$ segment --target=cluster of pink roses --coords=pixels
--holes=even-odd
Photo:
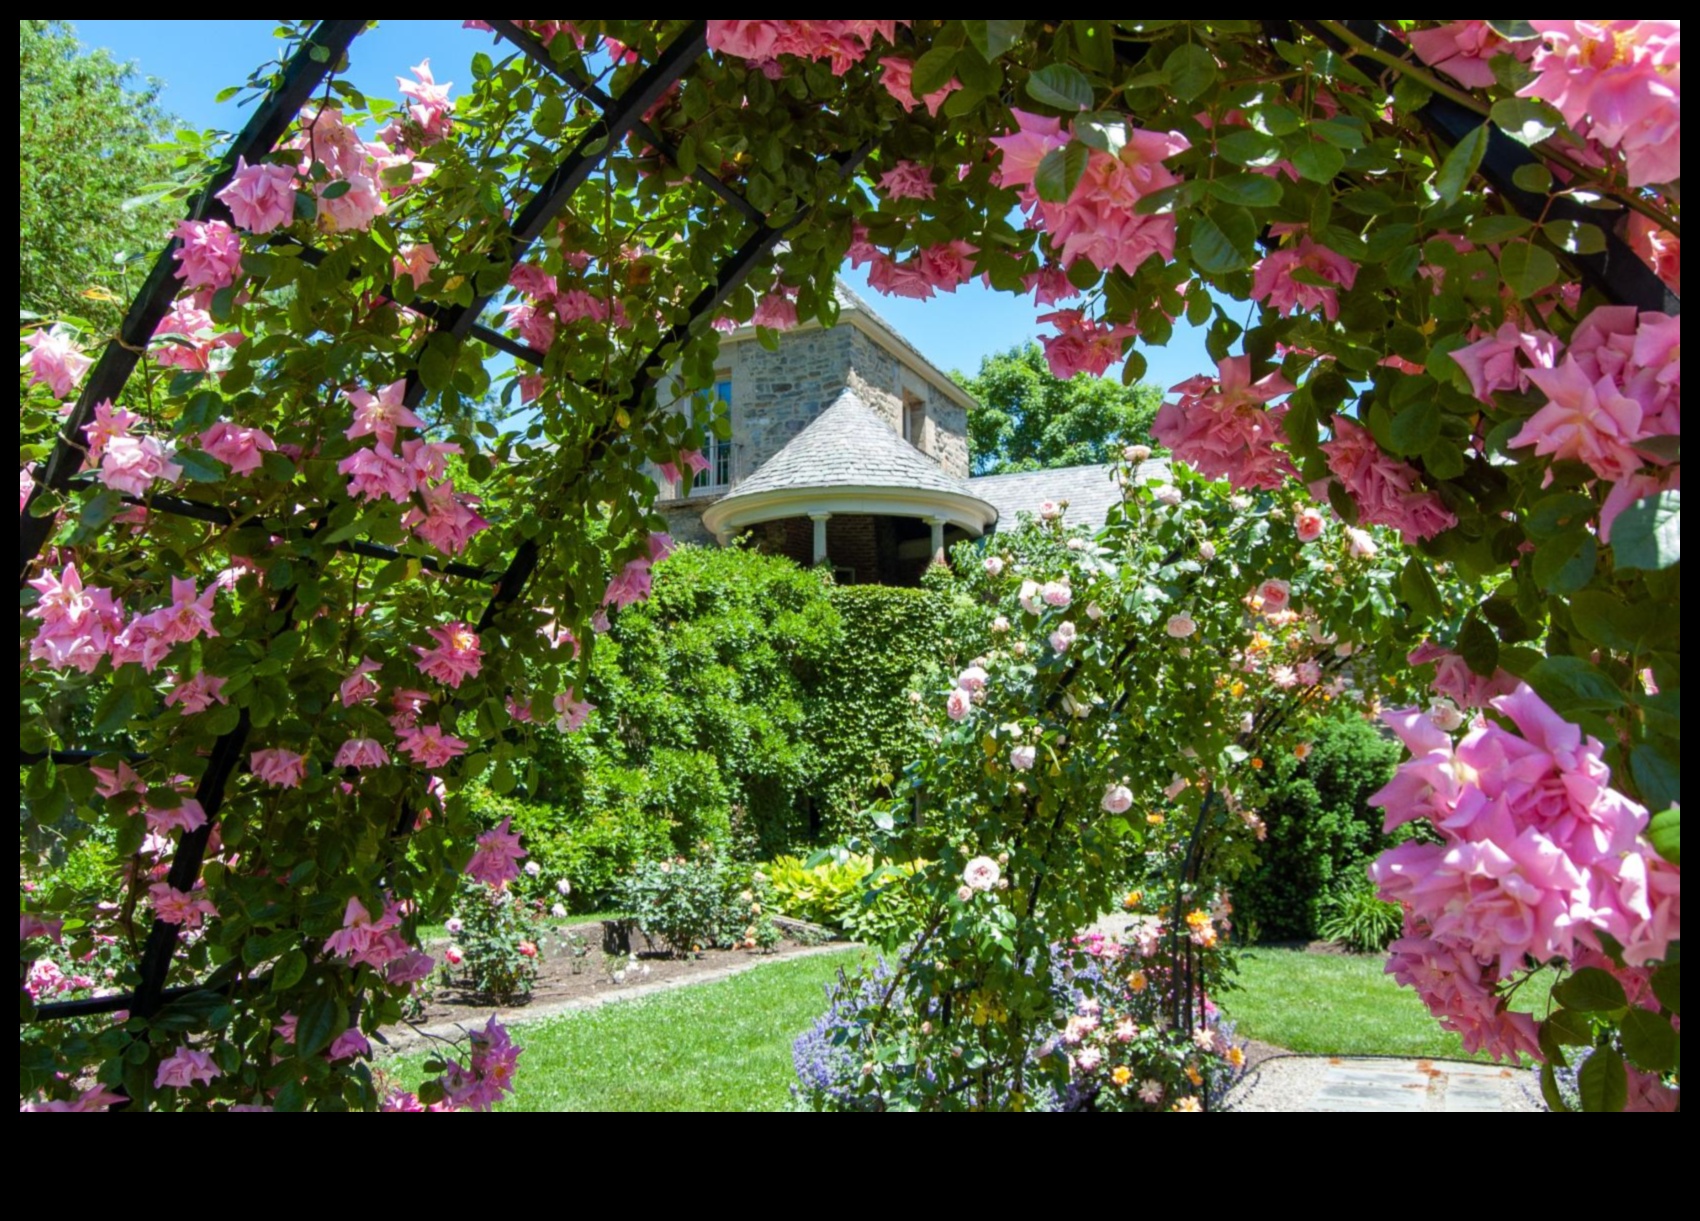
[[[218,581],[198,593],[194,581],[172,579],[172,604],[125,621],[122,602],[113,599],[109,589],[84,586],[75,564],[67,564],[58,578],[49,571],[29,582],[41,597],[27,615],[41,624],[31,645],[31,659],[45,660],[51,668],[72,668],[91,674],[102,658],[109,656],[114,666],[137,662],[151,674],[176,644],[219,634],[213,626],[212,603]]]
[[[476,534],[491,524],[472,509],[479,498],[457,493],[447,474],[447,457],[463,452],[456,443],[408,439],[397,444],[399,428],[425,428],[425,422],[405,405],[405,378],[382,387],[376,394],[365,390],[345,391],[343,397],[355,409],[346,436],[351,440],[364,436],[374,437],[374,447],[359,449],[338,464],[338,472],[349,477],[349,496],[366,500],[388,499],[409,506],[401,521],[426,543],[447,554],[459,554]]]
[[[100,480],[106,486],[135,497],[145,496],[156,480],[176,482],[183,470],[173,460],[174,455],[169,446],[152,435],[131,433],[132,428],[141,422],[139,417],[107,400],[96,405],[93,418],[87,428],[87,464],[98,466]]]
[[[1655,855],[1640,836],[1648,821],[1647,811],[1612,788],[1600,742],[1561,718],[1524,684],[1488,704],[1515,724],[1515,732],[1483,717],[1455,744],[1428,714],[1408,709],[1384,717],[1412,752],[1390,783],[1370,799],[1386,811],[1388,831],[1407,821],[1425,820],[1442,842],[1407,842],[1388,851],[1370,868],[1382,896],[1405,907],[1405,936],[1395,943],[1389,971],[1418,990],[1443,1024],[1463,1036],[1467,1048],[1501,1056],[1538,1053],[1533,1017],[1503,1009],[1494,986],[1531,965],[1558,958],[1574,963],[1600,948],[1599,933],[1616,939],[1631,969],[1663,958],[1680,928],[1680,870]]]
[[[1537,76],[1519,94],[1552,102],[1573,130],[1608,148],[1620,149],[1625,157],[1628,183],[1638,187],[1680,180],[1680,23],[1676,21],[1591,21],[1545,20],[1530,22],[1543,38],[1531,61]]]
[[[1154,419],[1151,433],[1176,455],[1210,478],[1225,478],[1236,488],[1277,488],[1296,472],[1286,454],[1273,446],[1284,438],[1280,429],[1286,406],[1265,407],[1270,400],[1290,393],[1295,387],[1276,371],[1251,381],[1251,357],[1243,355],[1220,360],[1217,376],[1199,375],[1170,388],[1182,397],[1176,403],[1165,403]]]
[[[326,939],[325,948],[329,953],[383,972],[391,985],[411,983],[428,976],[435,966],[435,959],[411,946],[400,931],[404,911],[401,905],[387,897],[382,915],[374,919],[358,898],[351,897],[346,905],[343,927]]]
[[[953,239],[924,247],[901,259],[894,258],[873,244],[865,227],[853,225],[853,240],[846,254],[853,267],[869,266],[869,286],[887,295],[923,300],[931,299],[938,291],[951,293],[974,276],[974,258],[979,249],[963,239]]]
[[[449,1102],[458,1109],[486,1111],[513,1090],[514,1076],[520,1051],[499,1021],[493,1015],[482,1030],[470,1032],[471,1048],[467,1065],[451,1061],[441,1080]]]
[[[834,74],[841,76],[867,56],[877,35],[889,45],[895,43],[897,25],[908,25],[909,21],[883,20],[734,20],[708,22],[707,40],[711,49],[761,65],[765,71],[770,64],[778,75],[777,56],[790,55],[809,60],[826,60]]]

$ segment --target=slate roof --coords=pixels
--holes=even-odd
[[[824,411],[731,492],[726,501],[778,490],[836,487],[881,487],[930,490],[980,498],[967,481],[948,476],[939,465],[898,436],[886,421],[848,387]]]
[[[993,505],[999,512],[998,528],[1006,531],[1018,528],[1018,514],[1023,511],[1036,515],[1042,500],[1068,501],[1063,518],[1065,525],[1099,529],[1105,524],[1109,508],[1121,500],[1121,489],[1113,478],[1114,464],[1096,464],[971,478],[966,484],[973,494]],[[1168,463],[1160,458],[1144,462],[1134,476],[1137,482],[1168,476]]]

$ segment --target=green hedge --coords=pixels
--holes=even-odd
[[[656,569],[651,599],[626,609],[595,643],[586,696],[598,708],[583,731],[567,737],[542,732],[525,782],[506,798],[479,791],[474,799],[491,822],[510,814],[548,874],[572,879],[574,905],[582,911],[607,901],[619,876],[644,856],[709,850],[743,859],[764,859],[859,830],[857,814],[887,790],[921,745],[910,695],[949,659],[945,597],[929,590],[833,585],[825,572],[737,548],[709,549],[683,546]]]
[[[1382,814],[1367,805],[1368,797],[1388,781],[1401,754],[1398,745],[1356,715],[1324,723],[1304,761],[1288,756],[1272,762],[1258,808],[1269,830],[1254,867],[1241,875],[1233,892],[1240,921],[1265,940],[1310,939],[1319,936],[1332,900],[1362,885],[1365,868],[1393,840],[1381,833]]]

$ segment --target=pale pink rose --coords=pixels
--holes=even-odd
[[[1040,587],[1037,582],[1030,580],[1024,580],[1018,590],[1018,600],[1020,604],[1027,613],[1036,615],[1043,612],[1043,604],[1040,598]]]
[[[459,917],[452,917],[445,922],[445,929],[452,935],[457,935],[463,930],[463,924]]]
[[[957,677],[956,683],[958,687],[970,692],[974,692],[984,689],[989,677],[987,671],[979,665],[972,665],[964,669]]]
[[[1037,756],[1036,747],[1032,745],[1019,745],[1012,749],[1010,755],[1010,763],[1017,770],[1025,771],[1034,769]]]
[[[966,903],[972,899],[974,892],[971,888],[966,885],[961,885],[956,892],[956,896],[959,901]]]
[[[954,721],[961,721],[967,717],[972,707],[971,692],[961,687],[954,687],[947,698],[946,711],[950,719]]]
[[[338,768],[369,768],[386,766],[390,761],[388,754],[382,745],[373,739],[363,738],[353,738],[344,742],[336,754],[333,765]]]
[[[1217,553],[1217,549],[1211,541],[1205,540],[1200,543],[1198,549],[1201,560],[1208,562],[1214,559]]]
[[[202,1051],[181,1047],[160,1062],[156,1075],[155,1088],[190,1088],[197,1083],[207,1084],[222,1074],[222,1070],[214,1063],[210,1054]]]
[[[1124,784],[1114,784],[1107,787],[1101,802],[1102,808],[1107,812],[1114,814],[1125,813],[1133,805],[1133,792]]]
[[[1261,610],[1266,614],[1286,610],[1290,602],[1290,586],[1287,581],[1272,578],[1264,580],[1258,587],[1255,595],[1261,599]]]
[[[1049,642],[1054,650],[1060,653],[1067,652],[1077,638],[1077,627],[1072,621],[1065,621],[1056,628],[1049,636]]]
[[[1041,501],[1039,508],[1039,517],[1045,521],[1054,521],[1062,516],[1063,508],[1059,503],[1048,499]]]
[[[1295,530],[1299,541],[1306,543],[1314,541],[1323,535],[1326,525],[1325,518],[1319,509],[1311,506],[1302,506],[1295,512]]]
[[[982,855],[974,857],[966,864],[962,877],[963,883],[973,890],[988,891],[995,888],[1001,875],[1000,867],[996,861],[990,857]]]
[[[1007,617],[1002,615],[995,616],[990,626],[992,632],[1000,634],[1006,633],[1010,630],[1011,626]]]
[[[1165,624],[1165,631],[1169,636],[1179,639],[1191,637],[1197,630],[1197,623],[1189,614],[1182,612],[1171,616]]]
[[[55,398],[66,399],[93,363],[73,341],[69,332],[60,328],[52,330],[39,329],[30,333],[24,342],[31,350],[22,363],[28,364],[31,371],[30,385],[45,383]]]
[[[1354,558],[1374,558],[1378,553],[1378,548],[1373,538],[1368,532],[1356,527],[1346,526],[1345,531],[1349,544],[1349,554]]]
[[[1072,598],[1072,590],[1066,581],[1047,582],[1041,589],[1040,594],[1043,603],[1052,607],[1062,608],[1070,605]]]
[[[1004,561],[1000,556],[988,556],[984,562],[984,568],[987,574],[994,578],[1001,576],[1005,566]]]
[[[1152,451],[1151,447],[1143,444],[1133,444],[1125,447],[1123,453],[1124,459],[1130,463],[1135,464],[1143,463],[1151,457]]]

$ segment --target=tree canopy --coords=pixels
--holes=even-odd
[[[124,204],[170,173],[171,153],[150,147],[167,136],[171,120],[157,105],[158,88],[151,82],[139,82],[131,66],[115,62],[106,51],[82,48],[69,22],[24,19],[20,23],[20,300],[22,309],[46,316],[79,315],[107,328],[114,324],[161,245],[162,230],[173,208],[160,202],[131,208]],[[127,272],[123,256],[140,257],[139,269]]]
[[[1151,443],[1150,428],[1162,398],[1157,388],[1143,384],[1127,385],[1082,372],[1063,380],[1052,373],[1038,343],[1034,342],[983,358],[975,376],[954,373],[956,380],[976,398],[979,406],[969,413],[969,438],[974,474],[995,474],[1113,461],[1124,444]]]

